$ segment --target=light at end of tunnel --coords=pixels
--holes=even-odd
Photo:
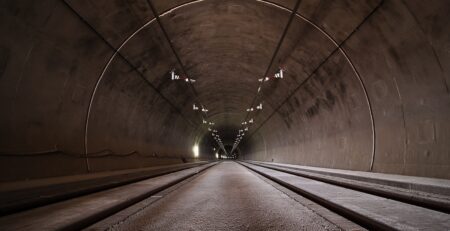
[[[199,147],[196,143],[196,145],[194,145],[192,151],[193,149],[194,157],[197,158],[199,157]]]

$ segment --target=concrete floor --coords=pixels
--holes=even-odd
[[[213,167],[189,183],[184,185],[175,191],[138,213],[132,216],[123,222],[112,228],[115,230],[338,230],[339,228],[308,208],[299,203],[263,180],[242,166],[234,162],[224,162]]]

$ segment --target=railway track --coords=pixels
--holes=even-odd
[[[26,209],[20,203],[16,203],[21,209],[14,209],[11,203],[9,213],[0,217],[0,230],[130,230],[140,229],[147,230],[212,229],[219,230],[266,229],[307,230],[311,229],[340,230],[450,230],[449,197],[445,193],[439,194],[407,189],[399,187],[322,174],[292,167],[262,162],[227,162],[204,163],[185,167],[178,166],[171,171],[167,169],[162,173],[138,177],[137,172],[133,179],[128,179],[120,184],[111,182],[111,187],[88,191],[84,194],[64,197],[56,193],[60,201],[49,199]],[[32,202],[32,197],[28,195],[27,200]],[[191,218],[185,214],[192,214]]]

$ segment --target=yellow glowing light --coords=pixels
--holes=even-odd
[[[199,157],[199,148],[197,144],[195,146],[194,144],[192,151],[193,149],[194,156],[195,158]]]

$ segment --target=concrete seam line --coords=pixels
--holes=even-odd
[[[204,108],[209,108],[205,106],[207,105],[202,104],[199,97],[197,92],[193,84],[190,80],[191,79],[188,74],[184,65],[170,38],[168,33],[162,22],[158,13],[152,2],[152,0],[147,0],[148,5],[149,5],[158,24],[160,28],[176,59],[181,68],[183,73],[188,81],[187,80],[189,87],[193,93],[194,97],[194,103],[201,105],[202,109],[200,116],[202,121],[206,121],[207,119],[207,114],[208,112],[203,112],[203,107]],[[227,151],[219,141],[216,141],[220,148],[226,153],[227,153]],[[201,124],[196,126],[202,130],[206,128],[201,126],[202,122],[199,123]],[[205,114],[205,116],[204,117],[203,113]]]
[[[287,101],[293,94],[297,92],[304,83],[311,78],[322,65],[338,50],[339,50],[347,61],[355,74],[360,84],[365,96],[371,122],[372,138],[372,150],[371,159],[369,167],[370,171],[372,171],[374,162],[375,154],[376,135],[374,118],[373,113],[371,102],[366,88],[364,83],[359,73],[353,63],[351,59],[342,47],[347,40],[358,30],[360,26],[364,24],[381,6],[384,2],[384,0],[381,0],[375,8],[362,20],[360,24],[356,26],[352,32],[339,44],[338,44],[336,40],[323,29],[313,22],[297,12],[296,15],[297,16],[308,23],[314,27],[327,37],[337,48],[322,62],[319,65],[310,75],[295,88],[293,92],[286,97],[282,102],[249,136],[249,138],[261,128]],[[290,10],[275,3],[270,2],[262,0],[257,1],[265,2],[285,10],[289,11]]]
[[[297,0],[295,5],[293,9],[291,10],[291,14],[278,42],[273,54],[271,58],[268,66],[263,77],[267,76],[279,51],[287,33],[299,7],[301,2],[301,0]],[[255,94],[255,95],[250,105],[250,108],[252,108],[257,98],[258,94]],[[244,121],[247,121],[250,111],[246,114]],[[264,82],[265,81],[260,82],[259,87],[263,87],[262,86]]]
[[[134,65],[120,53],[120,50],[138,33],[155,21],[155,18],[151,19],[135,31],[129,36],[125,39],[117,49],[104,38],[97,30],[80,15],[78,13],[70,4],[65,1],[63,1],[68,8],[76,15],[80,18],[80,20],[86,24],[98,37],[104,41],[106,45],[112,49],[114,53],[111,56],[108,61],[105,65],[99,77],[98,77],[93,90],[91,94],[86,116],[85,125],[84,145],[85,153],[88,154],[87,136],[88,132],[89,120],[92,108],[92,106],[97,90],[107,70],[112,62],[116,56],[120,56],[126,62],[136,71],[143,80],[165,100],[174,108],[176,112],[180,114],[182,118],[191,123],[191,125],[196,124],[189,120],[182,114],[181,110],[176,107],[173,103],[153,86]],[[87,171],[90,172],[90,167],[87,155],[86,160]]]
[[[370,170],[372,170],[375,156],[375,131],[372,110],[366,89],[361,79],[349,57],[347,55],[342,48],[338,44],[338,49],[342,52],[348,61],[349,61],[352,68],[356,73],[363,88],[366,98],[368,102],[369,109],[372,120],[371,122],[372,126],[373,141],[372,150],[372,158],[370,166]],[[293,12],[293,14],[314,26],[316,28],[322,33],[326,35],[335,45],[337,45],[336,41],[327,33],[322,29],[314,23],[302,15],[296,12],[285,7],[269,1],[263,0],[256,0],[257,2],[261,2],[278,7],[278,8]],[[204,1],[205,0],[197,0],[178,5],[169,9],[160,15],[162,16],[176,9],[192,4]],[[260,127],[268,121],[272,116],[280,107],[279,106],[249,137],[253,135]],[[361,24],[356,27],[356,29],[371,15],[372,15],[374,11],[378,9],[379,7],[384,1],[382,0],[374,10],[365,18]],[[85,129],[85,150],[87,150],[87,141],[86,143],[87,135],[87,129]],[[101,38],[100,34],[79,15],[81,19],[91,27]],[[145,25],[136,31],[130,36],[133,36],[145,27]],[[70,7],[70,6],[66,1],[65,3],[78,15],[76,11]],[[129,37],[119,49],[127,42],[132,37]],[[345,42],[351,35],[354,31],[343,41]],[[116,53],[112,56],[110,61],[115,57]],[[86,124],[88,124],[88,119],[87,117]],[[157,13],[154,15],[158,17]],[[90,104],[92,104],[92,97]],[[150,0],[148,1],[151,6]],[[112,46],[108,42],[108,45]],[[178,61],[179,59],[178,55],[177,57]],[[297,3],[301,2],[299,0]],[[122,54],[116,52],[120,55]],[[290,95],[288,98],[292,96]]]

